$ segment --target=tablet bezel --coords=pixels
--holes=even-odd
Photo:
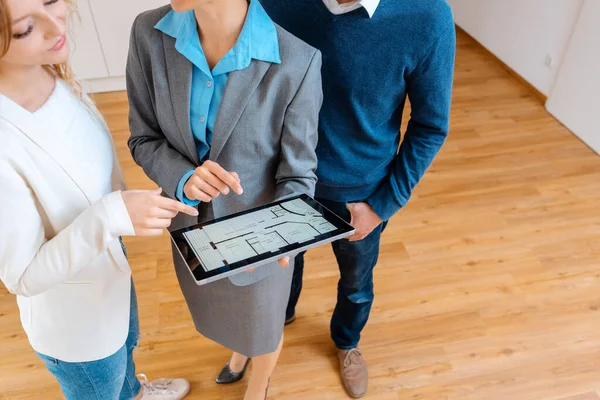
[[[341,239],[351,235],[355,232],[354,228],[340,217],[314,199],[307,195],[300,195],[275,202],[227,216],[207,221],[170,232],[171,238],[177,251],[184,261],[197,284],[202,285],[254,268],[276,261],[283,257],[294,255],[314,247]],[[298,199],[304,201],[319,212],[329,222],[336,227],[335,231],[320,235],[316,238],[303,243],[292,244],[284,247],[278,251],[255,256],[211,271],[205,271],[193,250],[190,247],[183,233],[231,219]],[[183,248],[187,248],[188,257],[184,256]]]

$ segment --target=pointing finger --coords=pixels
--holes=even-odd
[[[181,202],[166,198],[161,198],[158,204],[161,208],[165,209],[180,212],[192,216],[198,216],[199,214],[198,210]]]

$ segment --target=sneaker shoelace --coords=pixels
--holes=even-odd
[[[361,352],[357,349],[353,349],[348,352],[348,353],[345,358],[344,362],[344,366],[347,367],[351,366],[353,364],[358,364],[356,365],[362,364],[362,356]]]
[[[144,374],[140,374],[137,376],[140,382],[144,389],[144,396],[149,395],[149,396],[154,395],[169,395],[177,393],[170,389],[171,380],[164,380],[159,383],[154,383],[150,382]]]

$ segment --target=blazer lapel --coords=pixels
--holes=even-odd
[[[175,49],[175,39],[163,34],[163,47],[165,50],[168,82],[173,109],[175,115],[181,138],[188,152],[188,157],[199,165],[199,159],[191,128],[190,115],[190,108],[192,77],[193,67],[192,63]]]
[[[93,202],[93,193],[86,193],[86,172],[82,170],[71,154],[69,154],[68,149],[64,144],[55,139],[59,136],[54,133],[51,127],[38,120],[35,114],[31,113],[4,96],[0,96],[0,117],[13,126],[15,130],[21,132],[33,142],[57,163],[79,189],[90,204]],[[73,119],[67,125],[71,126]]]
[[[211,160],[216,160],[222,151],[247,105],[271,65],[267,62],[253,60],[250,65],[245,69],[230,73],[215,124],[210,153]]]

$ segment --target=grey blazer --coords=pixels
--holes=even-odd
[[[212,140],[210,159],[229,171],[234,171],[239,174],[244,191],[243,195],[220,196],[213,201],[213,211],[216,218],[299,194],[314,195],[317,161],[315,151],[318,135],[318,116],[322,103],[321,68],[321,54],[316,50],[277,26],[280,50],[281,65],[254,60],[248,68],[230,74],[219,111]],[[130,134],[129,145],[133,158],[151,179],[159,185],[167,196],[174,198],[178,182],[186,172],[200,165],[190,126],[190,99],[193,64],[175,49],[175,40],[154,28],[157,22],[171,10],[170,5],[141,14],[135,21],[132,30],[127,67],[127,85],[130,108]],[[255,283],[271,275],[279,266],[275,263],[248,273],[238,274],[230,278],[235,285],[243,286]],[[195,218],[180,214],[174,221],[171,229],[177,229],[198,223]]]

